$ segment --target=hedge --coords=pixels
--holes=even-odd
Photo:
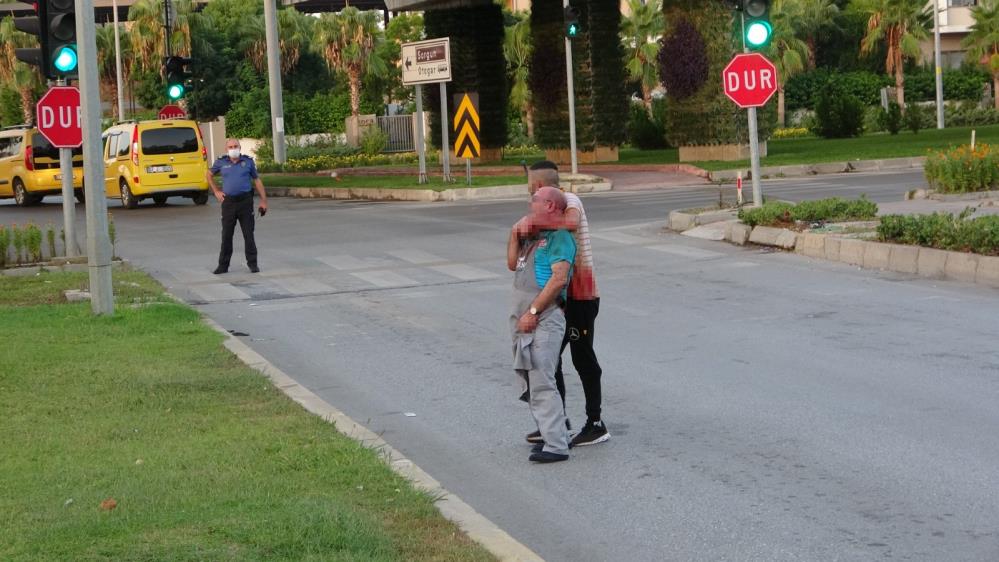
[[[863,197],[856,200],[846,200],[839,198],[833,198],[811,201],[806,201],[796,204],[781,202],[768,202],[760,207],[740,209],[738,217],[744,223],[751,226],[769,226],[783,224],[791,224],[797,221],[810,222],[838,222],[858,220],[869,220],[875,218],[877,211],[877,205]]]
[[[888,215],[883,217],[877,230],[880,241],[922,246],[946,250],[970,252],[986,255],[999,255],[999,215],[990,215],[968,220],[971,210],[969,209],[959,215],[936,213],[929,215]]]

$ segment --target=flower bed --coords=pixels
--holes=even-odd
[[[943,151],[930,151],[924,165],[924,174],[930,186],[942,193],[963,193],[989,190],[999,185],[999,151],[988,144],[977,144],[973,150],[968,144]]]
[[[857,200],[846,200],[838,198],[832,198],[813,201],[806,201],[796,204],[781,202],[769,202],[758,208],[744,208],[739,211],[739,219],[746,224],[752,226],[793,226],[799,222],[836,222],[874,219],[877,212],[877,205],[863,197]]]
[[[969,220],[970,209],[958,215],[935,213],[931,215],[889,215],[882,217],[877,230],[880,241],[929,247],[938,249],[969,252],[986,255],[999,255],[999,215],[984,216]]]

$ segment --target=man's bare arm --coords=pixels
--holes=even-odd
[[[516,268],[519,255],[519,239],[516,227],[513,227],[511,231],[508,242],[507,255],[507,263],[509,271],[516,271]]]
[[[539,295],[535,299],[531,304],[539,311],[545,310],[568,283],[569,275],[570,263],[566,261],[559,261],[552,265],[552,274]]]

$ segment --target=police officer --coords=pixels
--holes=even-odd
[[[254,239],[254,216],[253,193],[254,186],[260,198],[259,210],[262,217],[267,211],[267,199],[264,186],[258,175],[253,158],[241,154],[239,140],[230,137],[226,142],[227,156],[220,157],[206,173],[207,180],[217,200],[221,203],[222,243],[217,267],[212,273],[218,274],[227,273],[233,249],[232,241],[236,223],[239,222],[244,240],[246,262],[251,272],[258,273],[257,250]],[[223,181],[223,188],[220,190],[213,178],[220,173]]]

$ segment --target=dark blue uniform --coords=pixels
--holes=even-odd
[[[226,155],[215,161],[210,170],[213,175],[222,175],[224,198],[221,205],[222,239],[220,254],[216,273],[227,272],[233,251],[232,241],[237,221],[240,226],[244,240],[246,262],[251,271],[255,272],[259,271],[257,263],[257,250],[254,237],[254,209],[253,198],[254,182],[258,177],[254,160],[242,154],[235,163]]]

